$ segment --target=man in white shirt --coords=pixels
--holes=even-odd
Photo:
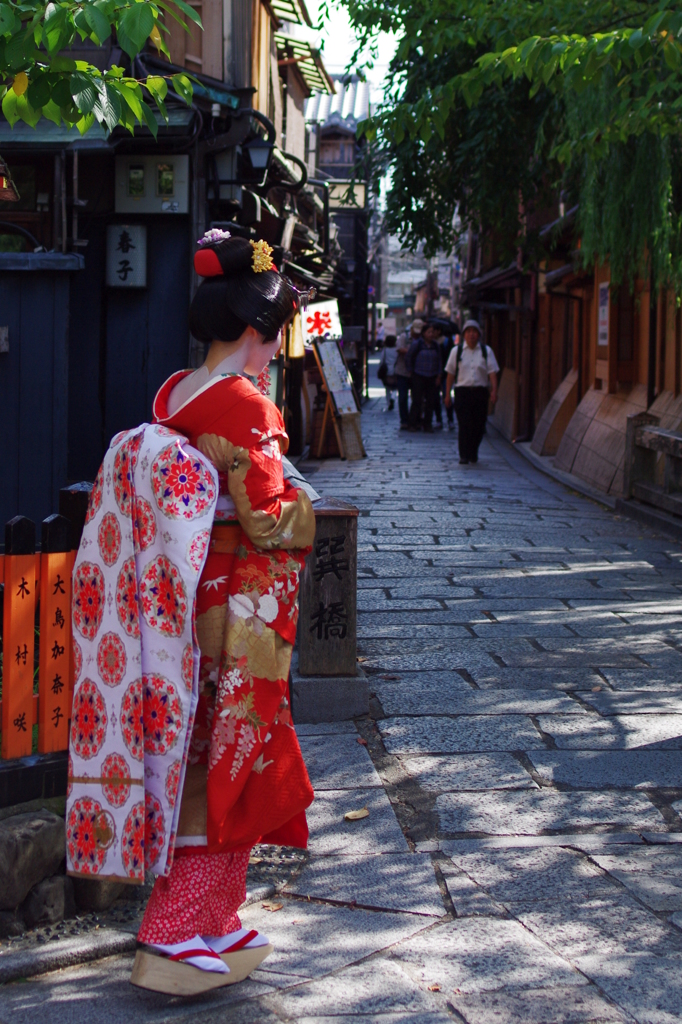
[[[489,401],[495,404],[497,397],[497,374],[499,367],[493,351],[481,342],[482,331],[477,321],[468,319],[463,328],[463,340],[451,351],[445,369],[447,375],[445,404],[448,408],[452,402],[451,396],[453,385],[455,389],[454,407],[458,422],[459,464],[477,463],[478,451],[485,429]]]

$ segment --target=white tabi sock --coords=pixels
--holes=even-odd
[[[254,948],[270,944],[268,938],[260,933],[242,928],[223,936],[202,936],[203,940],[206,945],[217,954],[222,954],[230,951],[231,947],[236,945],[240,948]],[[251,934],[251,938],[247,942],[242,941]]]
[[[151,948],[164,955],[175,962],[187,964],[204,971],[224,974],[229,972],[229,968],[224,964],[213,950],[197,935],[192,939],[172,944],[149,944]]]

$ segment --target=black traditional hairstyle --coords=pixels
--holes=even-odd
[[[199,273],[204,273],[198,264],[200,253],[205,266],[210,263],[209,253],[214,253],[217,258],[212,260],[215,269],[200,285],[191,303],[189,315],[189,324],[191,332],[197,340],[204,342],[219,340],[228,342],[237,340],[249,325],[264,335],[265,341],[272,341],[298,308],[297,294],[287,281],[275,270],[254,271],[254,247],[250,241],[239,237],[231,237],[216,243],[205,244],[197,254],[194,265]]]

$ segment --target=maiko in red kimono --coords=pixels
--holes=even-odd
[[[199,701],[189,749],[173,866],[168,877],[157,879],[138,937],[145,943],[177,943],[197,935],[222,935],[241,927],[236,912],[244,898],[246,870],[251,847],[258,841],[305,847],[307,840],[305,809],[314,798],[291,719],[287,682],[297,620],[298,579],[314,536],[314,514],[308,496],[283,479],[281,456],[289,444],[279,410],[242,375],[228,374],[211,379],[170,416],[167,407],[173,388],[190,370],[174,374],[157,393],[153,408],[155,422],[181,433],[218,468],[221,490],[207,557],[198,588],[195,625],[201,655]]]

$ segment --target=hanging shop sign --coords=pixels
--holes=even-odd
[[[337,300],[331,300],[311,304],[302,316],[302,325],[305,342],[310,344],[313,339],[325,336],[334,337],[342,337],[342,331]]]
[[[144,288],[147,284],[147,229],[145,225],[133,224],[110,224],[107,228],[106,273],[106,283],[109,287],[122,288]]]

